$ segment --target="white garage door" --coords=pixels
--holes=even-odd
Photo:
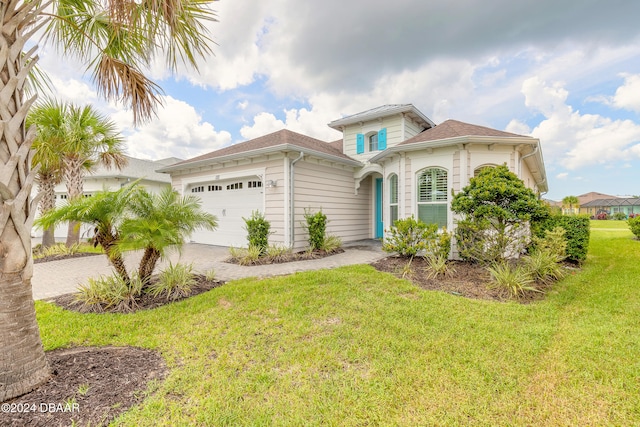
[[[247,246],[247,242],[244,218],[248,218],[255,209],[263,213],[263,190],[261,180],[254,176],[229,180],[194,184],[186,189],[187,193],[200,197],[203,209],[217,217],[219,226],[213,231],[198,230],[191,236],[191,240],[197,243],[225,246]]]

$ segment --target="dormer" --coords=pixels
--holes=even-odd
[[[343,153],[360,161],[366,161],[371,157],[416,135],[426,129],[432,128],[435,124],[411,104],[393,104],[379,107],[339,119],[329,123],[330,127],[343,133]]]

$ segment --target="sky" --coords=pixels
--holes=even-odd
[[[160,60],[145,72],[164,88],[163,102],[156,119],[134,129],[131,112],[125,106],[100,100],[82,66],[43,43],[40,48],[40,67],[50,75],[57,98],[81,104],[92,103],[117,123],[127,140],[128,155],[153,160],[169,157],[189,158],[285,128],[330,142],[342,138],[340,133],[326,126],[330,121],[386,104],[413,104],[436,124],[452,119],[535,137],[541,141],[549,187],[545,198],[556,200],[593,191],[615,195],[640,195],[640,2],[636,0],[540,0],[536,1],[492,0],[408,0],[378,1],[222,0],[212,3],[219,22],[208,23],[214,55],[199,61],[199,73],[184,66],[171,76]]]

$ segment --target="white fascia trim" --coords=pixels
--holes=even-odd
[[[279,145],[242,152],[214,158],[200,160],[179,165],[173,165],[156,170],[162,173],[168,173],[176,171],[194,169],[201,167],[233,160],[244,159],[268,154],[292,151],[299,152],[303,152],[308,155],[335,162],[342,163],[354,166],[361,166],[362,163],[358,161],[339,157],[291,144],[281,144]]]

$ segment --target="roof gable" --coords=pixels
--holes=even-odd
[[[523,136],[486,127],[462,122],[455,120],[447,120],[441,124],[426,130],[415,136],[399,144],[400,145],[407,145],[420,142],[424,142],[435,141],[454,138],[471,136],[494,137],[522,138]]]
[[[244,153],[250,156],[253,151],[279,147],[288,145],[318,152],[346,160],[355,161],[341,152],[334,144],[325,142],[320,140],[285,129],[253,139],[242,142],[199,156],[177,163],[171,166],[172,168],[192,163],[218,159],[234,155],[240,155]]]
[[[327,125],[330,127],[337,130],[341,130],[341,127],[361,122],[373,120],[380,118],[403,113],[409,116],[413,120],[424,128],[429,128],[436,125],[432,121],[421,112],[412,104],[387,104],[366,111],[343,117],[343,118],[332,121]]]

